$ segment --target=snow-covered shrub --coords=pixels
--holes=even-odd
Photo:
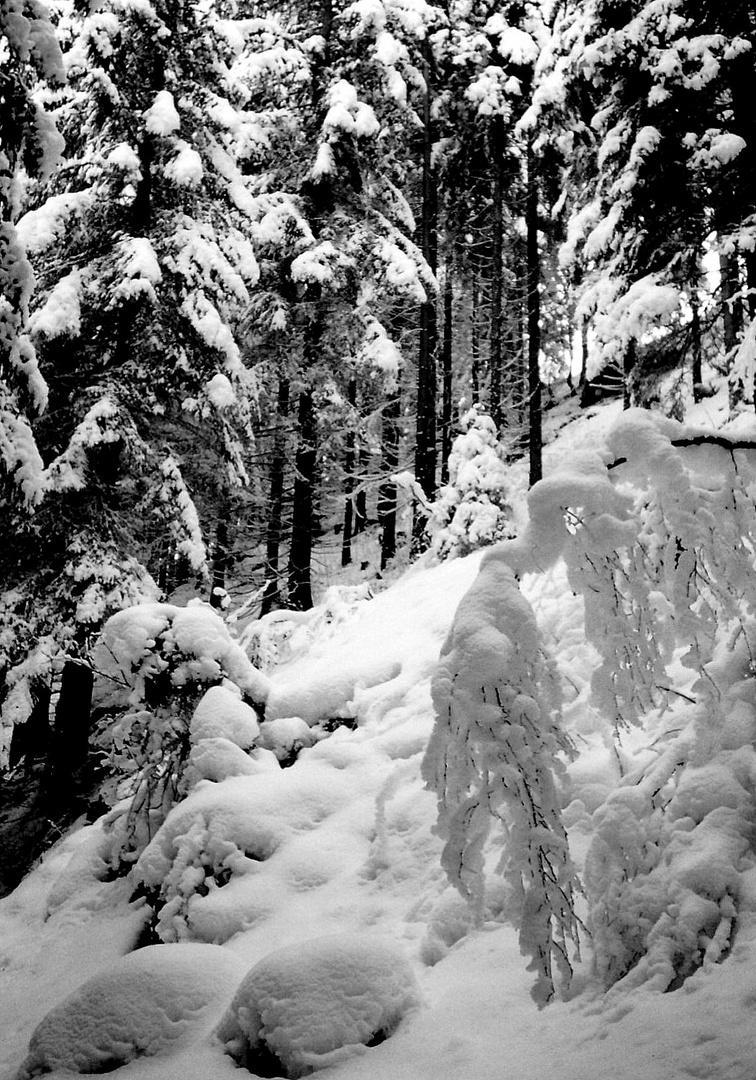
[[[735,917],[750,905],[745,875],[756,808],[756,774],[753,745],[756,728],[756,688],[753,677],[756,603],[756,511],[756,480],[751,453],[726,438],[696,431],[646,412],[630,411],[617,423],[607,439],[613,480],[632,496],[622,528],[600,517],[579,515],[566,554],[571,585],[586,598],[586,630],[602,658],[593,680],[594,700],[615,726],[643,724],[658,708],[668,718],[652,763],[626,777],[595,814],[596,831],[586,865],[590,921],[597,971],[606,984],[674,986],[701,965],[718,959],[729,950]],[[687,701],[674,693],[670,664],[677,659],[690,671]]]
[[[454,441],[449,459],[449,482],[439,493],[437,500],[433,503],[427,528],[432,537],[432,550],[440,559],[466,555],[480,547],[494,543],[512,535],[512,515],[504,447],[498,440],[494,420],[475,405],[461,419],[463,431]]]
[[[319,604],[305,612],[283,609],[273,611],[246,626],[240,640],[257,667],[262,671],[267,671],[299,656],[306,651],[315,640],[323,640],[335,632],[339,626],[352,617],[361,604],[372,597],[368,583],[350,586],[331,586],[325,592]]]
[[[264,958],[245,977],[215,1034],[236,1062],[254,1074],[261,1066],[287,1078],[298,1078],[334,1064],[390,1037],[408,1011],[419,1003],[419,992],[413,972],[405,956],[395,947],[383,941],[349,935],[330,935],[275,951]]]
[[[273,873],[260,880],[260,863],[274,858],[279,848],[296,836],[309,833],[340,808],[347,792],[346,780],[329,768],[299,762],[296,769],[281,770],[272,751],[259,750],[254,761],[258,772],[252,784],[246,776],[231,777],[218,784],[200,784],[180,803],[174,807],[131,871],[131,881],[148,899],[154,911],[153,928],[162,941],[202,940],[221,943],[275,909],[278,882]]]
[[[756,472],[753,465],[754,442],[698,431],[642,410],[628,410],[614,426],[603,447],[562,463],[529,493],[530,520],[522,537],[500,545],[494,555],[520,572],[542,571],[563,556],[571,588],[584,598],[586,636],[601,658],[592,678],[593,702],[617,733],[631,725],[647,730],[651,744],[645,765],[629,773],[592,815],[596,832],[585,863],[590,926],[596,970],[606,985],[675,987],[698,967],[727,955],[736,920],[754,909],[753,892],[749,882],[756,803],[756,687],[753,656],[756,649]],[[471,803],[466,820],[458,813],[459,851],[471,850],[473,870],[480,865],[480,809]],[[432,768],[437,790],[450,785],[456,763],[454,756]],[[452,740],[456,755],[468,736],[466,726]],[[480,679],[474,662],[467,661],[474,678]],[[688,677],[679,694],[681,672]]]
[[[756,689],[746,652],[742,648],[743,677],[723,695],[722,729],[725,743],[707,761],[702,755],[702,744],[712,746],[709,703],[680,709],[674,720],[681,725],[651,764],[628,775],[594,815],[595,831],[585,864],[596,970],[605,986],[633,987],[644,982],[663,991],[677,985],[699,967],[718,962],[730,951],[736,920],[754,907],[748,880],[751,872],[756,779]]]
[[[423,777],[439,798],[439,831],[445,841],[442,862],[451,881],[481,914],[484,906],[486,842],[493,822],[504,832],[499,867],[511,889],[510,914],[519,927],[521,945],[538,977],[533,996],[542,1004],[554,996],[555,964],[567,982],[571,974],[566,938],[578,939],[572,897],[577,884],[570,860],[555,778],[569,744],[559,727],[559,692],[553,667],[543,651],[533,610],[520,592],[510,567],[492,552],[484,557],[477,579],[459,605],[431,686],[436,720],[423,764]]]
[[[31,1036],[28,1055],[16,1077],[23,1080],[45,1073],[61,1071],[86,1074],[110,1072],[139,1057],[165,1054],[189,1036],[197,1037],[214,1025],[243,977],[244,964],[230,952],[213,945],[189,944],[178,946],[150,946],[117,960],[110,970],[89,980],[45,1016]]]
[[[217,782],[235,775],[251,775],[260,771],[259,761],[252,750],[258,743],[260,729],[255,710],[243,701],[238,687],[227,680],[224,684],[212,686],[204,694],[197,705],[191,718],[189,734],[191,747],[187,764],[181,779],[180,792],[189,792],[202,778]]]
[[[194,767],[203,756],[206,770],[210,739],[222,739],[244,751],[251,745],[258,730],[253,710],[240,700],[242,695],[256,703],[265,702],[268,681],[253,666],[242,649],[232,638],[222,619],[208,604],[192,603],[185,608],[162,603],[136,605],[109,618],[95,653],[95,667],[112,688],[107,696],[108,718],[101,723],[97,739],[113,778],[105,793],[112,801],[130,797],[129,812],[115,815],[114,861],[130,862],[146,845],[182,791],[182,778],[194,744]],[[214,688],[215,697],[203,698],[208,688]]]

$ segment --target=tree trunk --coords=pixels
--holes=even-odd
[[[354,499],[356,460],[356,435],[354,427],[357,387],[356,379],[353,375],[348,382],[347,398],[350,409],[350,422],[346,437],[345,466],[345,505],[344,512],[341,557],[342,568],[348,566],[352,560],[352,553],[351,548],[355,514]]]
[[[453,283],[453,262],[450,257],[446,262],[444,279],[443,310],[444,314],[442,347],[441,351],[442,387],[441,471],[441,484],[447,484],[449,477],[449,460],[452,443],[453,415]]]
[[[420,334],[417,369],[417,401],[415,475],[427,498],[431,500],[435,496],[437,455],[436,441],[437,326],[435,297],[431,296],[420,307]],[[437,267],[437,197],[432,155],[433,144],[431,67],[432,61],[430,46],[426,39],[423,46],[425,87],[422,106],[423,110],[422,204],[421,221],[421,252],[434,275]],[[418,509],[415,514],[413,537],[416,550],[423,547],[425,516]]]
[[[477,405],[480,401],[480,341],[479,326],[480,288],[478,272],[474,266],[472,273],[471,296],[471,331],[470,335],[471,349],[471,369],[470,378],[472,403]]]
[[[736,254],[720,254],[720,262],[724,347],[726,353],[732,353],[739,343],[742,331],[742,309],[740,299],[736,298],[740,288],[738,263]]]
[[[580,322],[580,371],[578,385],[578,390],[581,397],[584,389],[587,383],[588,345],[588,322],[586,318],[582,318]]]
[[[692,371],[693,397],[695,403],[701,402],[703,396],[702,391],[703,387],[702,362],[702,336],[700,312],[698,301],[694,296],[692,300],[692,318],[691,327],[692,345],[691,349],[692,359]]]
[[[71,806],[81,794],[82,773],[88,761],[91,714],[94,677],[91,668],[86,664],[76,660],[67,660],[63,668],[44,786],[46,800],[53,805]]]
[[[363,484],[356,492],[354,499],[355,514],[354,515],[354,534],[355,536],[363,532],[367,525],[367,489]],[[358,474],[364,477],[368,471],[369,461],[369,454],[367,449],[364,445],[360,447],[358,454]]]
[[[539,197],[534,153],[529,145],[527,159],[526,231],[528,358],[529,482],[531,487],[542,478],[542,392],[540,372],[540,264],[538,240],[539,215],[538,210]]]
[[[631,338],[625,350],[623,361],[623,381],[624,385],[623,392],[623,409],[627,410],[632,407],[633,403],[632,382],[632,374],[636,365],[637,349],[637,345],[635,339]]]
[[[265,574],[266,578],[259,615],[264,616],[281,603],[280,568],[280,550],[283,534],[283,514],[286,449],[286,432],[285,425],[289,415],[290,403],[288,378],[281,376],[278,382],[278,408],[279,424],[275,432],[273,452],[271,461],[266,540]]]
[[[381,569],[383,571],[396,554],[397,538],[396,534],[397,504],[397,486],[390,478],[396,471],[398,465],[400,401],[398,388],[388,399],[383,415],[383,429],[382,433],[383,455],[382,471],[385,478],[379,488],[378,505],[378,517],[381,539]]]
[[[310,388],[302,388],[298,401],[298,442],[295,459],[295,477],[293,494],[291,539],[288,569],[288,583],[289,601],[292,607],[298,610],[309,610],[313,605],[311,585],[311,572],[314,520],[314,488],[316,467],[315,428],[315,415],[312,394]]]
[[[25,770],[28,770],[34,760],[42,760],[47,756],[51,734],[50,719],[51,687],[45,683],[38,683],[32,690],[33,708],[26,721],[13,726],[9,752],[9,766],[12,770],[23,758],[25,763]]]
[[[215,538],[212,555],[211,586],[210,601],[211,607],[223,609],[226,592],[227,576],[230,563],[229,544],[229,525],[230,507],[227,492],[218,505]]]
[[[490,413],[498,432],[503,421],[502,408],[503,306],[503,204],[504,169],[503,151],[504,139],[503,120],[499,115],[491,121],[490,153],[493,157],[492,216],[491,316],[489,405]]]

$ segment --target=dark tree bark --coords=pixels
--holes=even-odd
[[[503,237],[504,221],[503,210],[504,164],[503,154],[504,138],[503,118],[498,116],[492,120],[490,132],[490,151],[493,161],[492,208],[492,255],[491,278],[491,316],[489,405],[490,413],[498,432],[502,423],[503,301]]]
[[[349,381],[347,392],[348,403],[351,407],[352,421],[346,436],[345,465],[345,504],[343,522],[341,561],[342,568],[348,566],[352,560],[351,546],[354,528],[355,507],[354,502],[354,492],[356,484],[355,475],[357,459],[356,450],[356,435],[353,422],[357,397],[357,386],[356,379],[353,375]]]
[[[260,616],[264,615],[282,603],[281,590],[280,552],[283,535],[284,490],[286,455],[286,425],[290,409],[290,391],[288,378],[281,375],[278,386],[278,410],[279,422],[274,437],[274,444],[270,470],[265,566],[266,581],[261,603]]]
[[[33,705],[31,713],[24,723],[14,724],[9,751],[9,766],[12,770],[23,757],[27,770],[33,761],[44,759],[47,754],[51,735],[50,720],[51,686],[39,683],[32,691]]]
[[[691,372],[694,402],[698,403],[703,399],[702,348],[702,336],[700,312],[697,300],[693,296],[692,301],[691,346],[692,368]]]
[[[293,494],[291,538],[288,568],[288,596],[290,605],[297,610],[309,610],[313,605],[311,585],[311,570],[314,524],[314,489],[316,474],[316,426],[314,406],[311,389],[307,387],[301,390],[298,399],[298,441],[295,459],[295,477]]]
[[[729,353],[735,349],[739,343],[742,331],[742,309],[740,300],[736,298],[740,288],[737,256],[733,254],[720,254],[720,267],[724,344],[725,351]]]
[[[355,514],[354,515],[354,527],[353,531],[355,536],[363,532],[367,525],[367,488],[363,485],[357,489],[354,499]],[[358,466],[359,474],[364,477],[367,472],[369,464],[369,455],[366,447],[364,445],[360,447],[358,455]]]
[[[443,300],[443,332],[441,354],[442,392],[441,439],[441,484],[447,484],[449,477],[449,460],[452,443],[453,419],[453,289],[454,285],[453,260],[448,258],[445,268]]]
[[[431,499],[435,496],[437,463],[436,424],[437,356],[438,339],[435,297],[430,296],[420,307],[420,334],[417,369],[417,398],[415,476],[427,497]],[[430,44],[426,40],[423,46],[425,87],[422,106],[423,114],[421,241],[421,251],[431,270],[435,273],[437,266],[437,200],[435,172],[432,160],[433,137],[432,110],[432,61]],[[416,548],[422,547],[425,517],[416,511],[413,532],[413,538]]]
[[[396,555],[397,537],[396,521],[397,517],[397,493],[396,484],[389,478],[395,472],[398,465],[400,401],[398,389],[391,394],[384,409],[382,438],[383,448],[383,457],[382,470],[385,478],[379,489],[378,506],[378,517],[381,540],[381,570],[385,569],[388,564]]]
[[[92,700],[94,677],[92,669],[85,663],[72,659],[66,661],[63,668],[44,785],[45,800],[54,805],[70,806],[81,795],[82,775],[88,763]]]
[[[480,369],[480,338],[479,323],[480,301],[480,283],[477,269],[473,268],[472,274],[471,291],[471,388],[472,402],[477,405],[480,401],[481,384]]]
[[[223,604],[228,572],[230,565],[229,538],[229,525],[230,507],[227,493],[219,503],[217,510],[217,520],[212,554],[210,603],[212,607],[222,608]]]
[[[583,390],[586,385],[587,381],[588,343],[588,320],[582,317],[580,324],[580,371],[578,383],[578,390],[582,397]]]
[[[527,163],[526,232],[528,358],[529,482],[531,487],[542,478],[542,390],[540,372],[541,335],[540,330],[540,262],[538,240],[539,216],[538,208],[539,198],[534,152],[528,147]]]
[[[623,408],[626,410],[632,407],[633,403],[632,380],[633,372],[635,368],[637,356],[637,347],[635,339],[630,339],[625,350],[623,361]]]

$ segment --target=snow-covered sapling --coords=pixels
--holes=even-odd
[[[566,939],[579,940],[573,897],[578,884],[569,856],[566,833],[562,824],[556,776],[563,769],[560,757],[569,751],[569,743],[559,727],[559,690],[553,667],[542,648],[534,613],[520,592],[512,570],[493,550],[483,560],[478,577],[459,605],[431,686],[436,720],[423,764],[425,783],[438,794],[438,830],[445,842],[441,860],[450,879],[482,918],[485,898],[486,845],[493,822],[501,829],[499,872],[503,873],[511,891],[509,914],[519,928],[521,946],[538,978],[532,995],[542,1005],[554,997],[556,968],[567,982],[572,974]]]
[[[97,739],[113,777],[105,794],[112,803],[127,796],[130,800],[128,814],[119,816],[113,859],[129,863],[144,848],[182,791],[182,778],[193,746],[209,739],[228,739],[229,729],[237,746],[245,749],[258,729],[253,711],[240,700],[242,696],[252,703],[263,703],[267,696],[267,680],[251,663],[242,648],[232,639],[225,623],[209,605],[197,602],[182,608],[163,603],[135,605],[109,618],[94,656],[96,669],[118,690],[107,695],[107,717],[101,724]],[[225,681],[237,692],[227,692],[223,702],[224,723],[219,729],[217,713],[208,702],[204,711],[196,707],[207,690]]]
[[[437,500],[433,503],[427,528],[433,539],[432,550],[441,559],[466,555],[482,546],[489,545],[512,535],[510,493],[504,447],[498,440],[495,422],[478,406],[474,406],[460,419],[463,430],[454,441],[449,459],[449,482],[439,493]]]

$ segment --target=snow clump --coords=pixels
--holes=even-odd
[[[203,1035],[217,1019],[243,977],[244,965],[234,954],[215,945],[185,944],[178,946],[150,946],[130,954],[117,961],[110,970],[87,981],[45,1016],[30,1038],[28,1055],[17,1075],[17,1080],[26,1080],[43,1073],[61,1070],[76,1073],[105,1073],[124,1065],[138,1057],[162,1054],[171,1051],[182,1037]]]
[[[253,967],[242,983],[215,1033],[233,1060],[255,1073],[262,1062],[268,1070],[274,1063],[286,1078],[298,1078],[334,1064],[389,1037],[409,1010],[419,1004],[419,992],[412,969],[404,955],[392,945],[379,940],[338,933],[277,950]]]

